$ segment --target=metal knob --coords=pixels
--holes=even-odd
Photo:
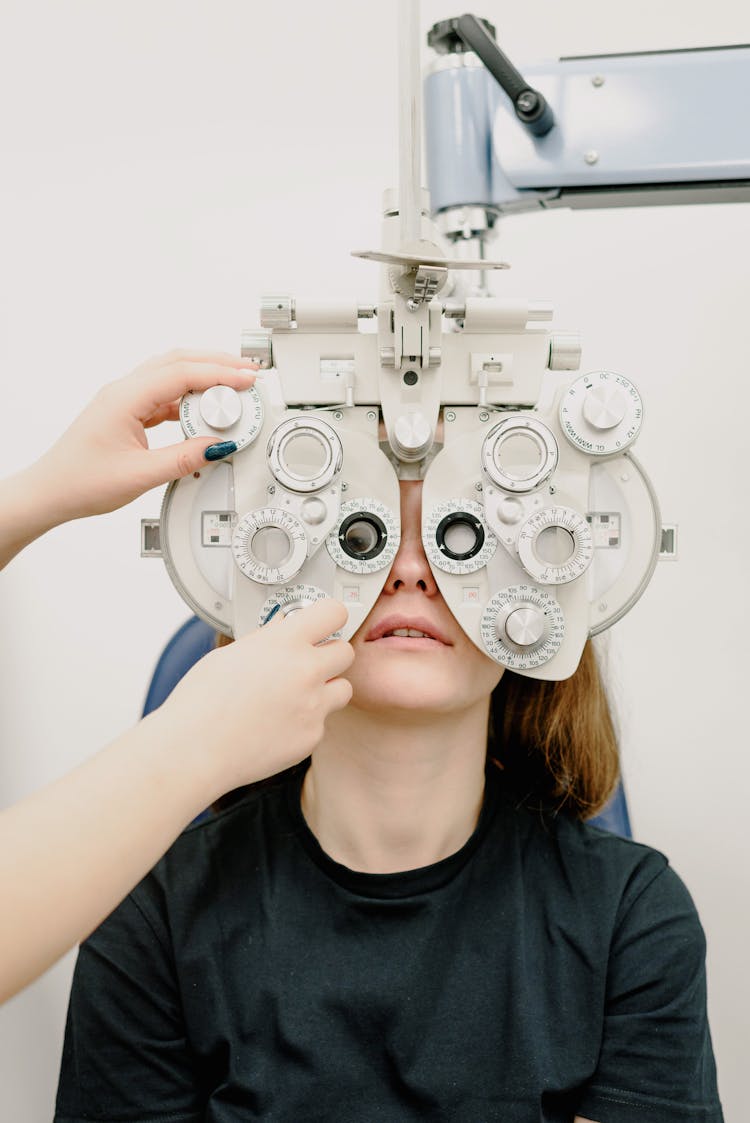
[[[408,460],[417,460],[422,458],[428,451],[432,443],[432,431],[427,418],[421,411],[401,414],[397,419],[394,426],[394,438],[397,447],[396,451]]]
[[[295,316],[294,299],[289,295],[269,295],[261,297],[260,323],[263,328],[274,329],[290,329]]]
[[[214,386],[205,391],[200,398],[200,413],[203,420],[210,428],[217,430],[227,429],[234,425],[240,418],[242,414],[242,404],[238,393],[230,387],[222,386]]]
[[[588,423],[598,430],[607,430],[619,425],[625,417],[628,405],[625,393],[617,386],[610,383],[604,383],[588,391],[583,401],[583,415]]]
[[[511,641],[521,647],[531,647],[540,641],[545,631],[545,615],[533,606],[524,605],[512,611],[508,616],[505,622],[505,632]]]
[[[548,369],[555,371],[575,370],[579,369],[582,348],[579,335],[575,333],[556,333],[551,336]]]
[[[270,331],[259,329],[247,329],[242,332],[241,341],[241,357],[256,360],[264,369],[272,366],[272,347]]]

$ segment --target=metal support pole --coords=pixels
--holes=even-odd
[[[398,95],[399,109],[399,206],[401,245],[402,249],[421,238],[421,90],[419,20],[419,0],[399,0],[399,23],[398,27],[399,67]]]

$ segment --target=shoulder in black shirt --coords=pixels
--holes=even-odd
[[[226,1123],[259,1119],[276,1123],[449,1121],[453,1123],[570,1123],[576,1114],[606,1123],[722,1123],[705,1005],[704,937],[692,901],[662,854],[566,817],[540,817],[512,804],[491,772],[482,814],[474,834],[457,853],[425,869],[382,875],[353,872],[325,855],[304,821],[299,807],[300,774],[247,796],[240,804],[186,831],[152,872],[81,948],[70,1002],[55,1123]]]

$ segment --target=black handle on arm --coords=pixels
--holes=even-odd
[[[466,13],[455,21],[455,30],[469,49],[475,52],[512,101],[518,119],[535,136],[545,136],[555,124],[554,113],[541,93],[533,89],[516,69],[477,17]]]

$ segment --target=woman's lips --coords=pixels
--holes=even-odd
[[[389,635],[366,641],[381,646],[398,650],[405,650],[422,651],[442,649],[444,650],[449,646],[441,641],[430,637],[417,637]]]
[[[392,645],[420,648],[414,645],[430,646],[452,646],[450,639],[442,633],[438,627],[425,618],[408,618],[391,614],[373,626],[367,634],[365,642],[376,642]]]

